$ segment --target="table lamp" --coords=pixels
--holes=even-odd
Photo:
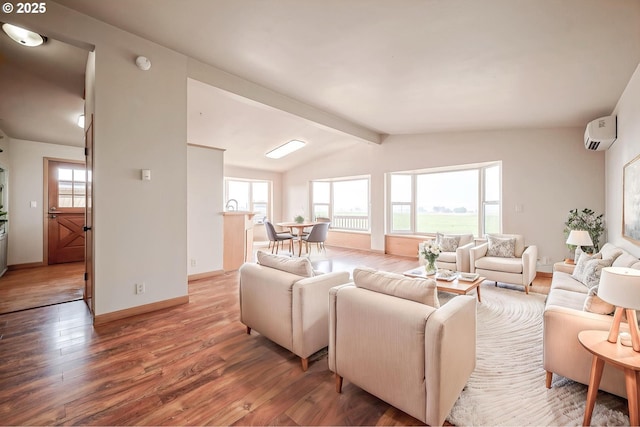
[[[606,267],[602,269],[598,290],[598,297],[607,302],[616,306],[613,322],[609,332],[608,341],[613,343],[617,342],[623,311],[625,311],[631,336],[632,346],[636,352],[640,352],[640,334],[638,330],[637,316],[635,310],[640,310],[640,270],[622,267]]]
[[[588,231],[582,230],[571,230],[567,239],[566,242],[567,245],[581,246],[593,246],[593,243]]]

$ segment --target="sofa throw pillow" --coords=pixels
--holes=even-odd
[[[594,288],[592,287],[598,286],[601,274],[602,268],[611,266],[613,259],[610,258],[606,259],[592,259],[586,262],[584,271],[584,275],[582,283],[589,288]]]
[[[377,292],[409,300],[428,305],[435,308],[440,307],[437,291],[436,282],[432,279],[409,278],[399,274],[381,271],[365,267],[360,267],[353,270],[353,278],[355,286]]]
[[[303,277],[314,277],[314,271],[311,263],[308,258],[291,258],[272,254],[262,251],[258,251],[256,256],[258,264],[283,271]]]
[[[592,259],[601,259],[601,254],[597,254],[591,255],[584,252],[580,251],[579,256],[576,262],[576,265],[573,272],[572,277],[582,283],[584,283],[584,275],[587,262]]]
[[[488,241],[487,256],[509,258],[515,257],[515,238],[506,238],[488,235],[487,238]]]
[[[459,245],[460,240],[460,236],[446,235],[440,233],[436,233],[436,244],[440,246],[442,252],[455,252]]]
[[[598,288],[598,284],[589,290],[588,295],[584,302],[583,311],[607,315],[612,314],[615,310],[615,306],[601,299],[597,294]]]

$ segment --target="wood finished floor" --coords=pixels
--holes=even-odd
[[[0,314],[67,302],[82,299],[84,286],[83,274],[85,269],[84,262],[79,262],[7,271],[0,279]]]
[[[326,352],[322,351],[312,357],[308,371],[302,373],[298,357],[253,332],[249,337],[239,320],[237,271],[211,279],[189,283],[190,303],[180,306],[114,322],[94,328],[89,314],[82,300],[14,313],[0,315],[0,425],[363,425],[418,425],[422,423],[345,381],[342,394],[335,393],[333,375],[328,369]],[[350,270],[360,264],[399,273],[415,266],[416,260],[363,252],[328,248],[328,256],[314,261],[315,267],[324,270]],[[538,285],[544,290],[547,280]]]

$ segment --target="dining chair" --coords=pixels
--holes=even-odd
[[[293,242],[294,236],[289,233],[277,233],[273,224],[267,219],[263,220],[269,241],[269,246],[271,249],[271,253],[273,253],[275,247],[275,253],[278,254],[278,244],[288,240],[290,245],[290,250],[293,254]]]
[[[324,243],[326,241],[329,225],[330,227],[330,222],[319,222],[313,226],[311,230],[308,235],[302,237],[302,239],[305,243],[306,248],[306,252],[310,254],[310,250],[309,243],[316,243],[319,253],[321,250],[326,252],[326,249]]]

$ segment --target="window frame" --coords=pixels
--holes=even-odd
[[[388,196],[388,201],[386,204],[386,233],[398,235],[429,235],[436,232],[417,232],[417,180],[419,175],[430,174],[466,171],[473,170],[478,171],[478,203],[477,210],[478,214],[477,225],[474,235],[478,233],[476,237],[484,236],[486,234],[485,207],[490,206],[498,206],[498,232],[502,232],[502,161],[496,161],[479,164],[432,168],[412,171],[407,171],[389,172],[386,182],[386,193]],[[393,202],[392,185],[393,175],[411,175],[411,202]],[[498,167],[498,200],[485,200],[485,193],[486,171],[493,167]],[[410,205],[410,225],[409,230],[398,230],[394,229],[393,207],[399,205],[403,206]]]
[[[256,212],[255,205],[260,205],[265,202],[256,202],[253,195],[253,185],[256,183],[267,183],[267,198],[266,217],[269,218],[273,215],[273,191],[272,189],[273,185],[271,180],[239,178],[235,177],[224,177],[224,196],[225,204],[229,199],[229,182],[233,181],[237,182],[248,183],[249,192],[248,196],[249,200],[249,212]],[[256,224],[263,224],[263,216],[255,215],[252,221]]]
[[[315,206],[328,206],[328,212],[331,223],[330,229],[353,232],[358,232],[371,233],[371,179],[370,175],[364,175],[360,176],[355,176],[325,179],[309,180],[309,207],[310,216],[315,215]],[[334,191],[334,184],[336,183],[354,181],[360,181],[365,179],[367,183],[367,213],[366,217],[367,225],[367,229],[354,228],[337,227],[334,220],[334,208],[335,204]],[[313,185],[316,182],[329,183],[329,203],[322,202],[316,203],[314,202]]]

